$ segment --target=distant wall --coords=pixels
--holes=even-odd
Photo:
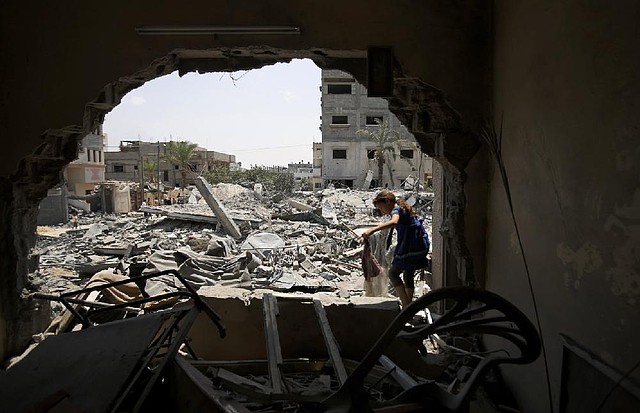
[[[55,225],[68,222],[68,208],[67,195],[65,187],[53,189],[48,191],[47,197],[41,200],[37,219],[37,225]]]

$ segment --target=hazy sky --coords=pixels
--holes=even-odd
[[[163,141],[176,140],[186,140],[211,150],[236,155],[236,159],[247,169],[252,165],[286,165],[291,162],[312,162],[312,142],[321,142],[320,122],[321,76],[320,69],[310,60],[297,59],[288,64],[282,63],[253,70],[232,73],[235,83],[227,73],[196,74],[191,72],[180,78],[177,73],[155,79],[128,93],[119,105],[105,116],[104,131],[108,137],[108,150],[115,151],[121,140]]]

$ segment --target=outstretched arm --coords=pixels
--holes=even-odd
[[[368,230],[362,234],[362,236],[365,240],[374,233],[378,231],[392,227],[396,227],[395,226],[399,221],[399,214],[395,213],[397,214],[392,214],[391,219],[381,224],[380,224],[373,228]]]

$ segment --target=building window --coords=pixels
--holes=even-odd
[[[317,181],[314,185],[315,188],[321,188],[322,184],[318,182]]]
[[[384,121],[382,116],[366,116],[365,121],[365,125],[368,126],[377,126]]]
[[[371,160],[374,159],[375,159],[376,151],[375,149],[367,149],[367,158]]]
[[[332,125],[348,125],[348,116],[344,115],[336,115],[332,116]]]
[[[178,165],[174,165],[174,169],[177,170],[179,170],[179,166]]]
[[[124,165],[122,164],[114,164],[113,167],[113,172],[116,173],[124,173]]]
[[[90,162],[91,162],[91,150],[88,150],[87,148],[87,161]]]
[[[134,170],[138,170],[138,165],[134,165]]]
[[[163,173],[163,181],[169,181],[169,172],[168,170],[164,170]]]
[[[334,149],[333,152],[333,159],[347,159],[347,150],[345,149]]]
[[[98,162],[101,163],[102,163],[102,151],[98,151]]]
[[[333,180],[329,182],[332,183],[335,187],[340,188],[353,188],[353,180]]]
[[[400,150],[400,157],[402,158],[413,159],[414,153],[414,151],[410,149],[404,149]]]
[[[91,151],[93,152],[93,162],[96,162],[97,160],[97,151],[95,150]]]
[[[330,94],[351,94],[352,92],[352,85],[350,84],[328,84],[327,87],[327,93]]]

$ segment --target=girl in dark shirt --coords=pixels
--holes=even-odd
[[[413,209],[401,198],[397,199],[392,192],[385,190],[377,194],[373,201],[374,206],[384,214],[392,216],[389,220],[363,233],[362,236],[365,240],[376,231],[395,227],[397,232],[397,244],[394,252],[394,256],[389,273],[389,278],[404,308],[413,300],[415,271],[427,267],[427,255],[430,245],[428,236],[420,220]],[[404,281],[399,277],[403,275]]]

